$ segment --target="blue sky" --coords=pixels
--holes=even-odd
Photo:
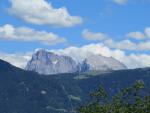
[[[38,0],[1,0],[0,3],[0,51],[11,54],[18,52],[24,52],[33,51],[37,48],[54,49],[60,49],[69,48],[70,46],[81,47],[85,46],[85,45],[101,43],[103,44],[111,50],[118,50],[122,51],[127,55],[135,54],[136,55],[147,55],[149,59],[150,51],[150,12],[150,0],[102,0]],[[26,30],[32,29],[32,34],[27,34]],[[15,29],[14,34],[9,34],[11,29]],[[39,6],[35,8],[39,13],[31,9],[35,6]],[[48,36],[49,33],[53,34],[53,36]],[[50,14],[49,15],[46,20],[46,14]],[[53,14],[55,18],[50,19]],[[21,32],[22,27],[26,29]],[[39,33],[41,37],[36,38]],[[63,17],[59,15],[66,15]],[[55,12],[52,14],[50,11]],[[41,6],[38,4],[43,4]],[[67,15],[64,14],[67,12]],[[41,10],[40,8],[44,8]],[[27,36],[27,38],[24,37]]]

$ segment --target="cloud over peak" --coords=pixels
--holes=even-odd
[[[58,54],[60,54],[67,55],[72,57],[76,60],[79,61],[77,60],[82,60],[88,56],[92,54],[101,55],[107,57],[112,57],[125,64],[129,69],[138,68],[146,67],[150,67],[150,55],[148,54],[140,53],[142,54],[136,54],[134,53],[130,54],[126,54],[126,52],[122,50],[118,49],[112,49],[102,43],[98,43],[96,44],[92,43],[94,44],[85,45],[81,47],[69,47],[65,49],[56,50],[52,50],[52,52],[54,52]],[[128,42],[123,42],[126,43]]]
[[[16,16],[29,23],[35,24],[38,25],[46,25],[58,27],[71,27],[78,24],[81,24],[83,20],[82,19],[81,17],[77,16],[71,16],[66,8],[64,7],[56,9],[57,8],[53,8],[53,6],[45,0],[10,0],[11,4],[11,7],[9,9],[10,13]]]

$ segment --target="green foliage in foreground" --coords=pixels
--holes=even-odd
[[[97,91],[92,93],[91,96],[93,97],[93,101],[89,104],[85,106],[81,106],[78,110],[79,113],[150,113],[150,94],[148,94],[145,90],[143,81],[137,81],[133,86],[125,89],[121,91],[111,99],[108,99],[108,98],[107,94],[105,90],[101,85],[100,87]]]

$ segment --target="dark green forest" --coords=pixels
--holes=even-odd
[[[144,102],[145,107],[148,108],[149,95],[146,94],[149,92],[150,84],[150,69],[148,68],[129,70],[125,70],[106,72],[101,73],[99,72],[95,72],[67,74],[61,74],[48,76],[40,75],[34,72],[25,71],[21,69],[15,67],[6,62],[0,60],[0,113],[76,113],[76,110],[79,110],[79,113],[102,113],[99,111],[83,111],[86,110],[108,110],[112,110],[105,113],[130,113],[129,109],[136,109],[135,103],[138,107],[140,109],[142,107],[139,107]],[[138,90],[138,96],[140,91],[141,98],[135,101],[130,101],[132,102],[128,105],[126,102],[128,100],[123,97],[133,92],[136,90],[132,90],[135,82],[137,81],[142,81],[143,85]],[[129,92],[120,93],[124,89],[129,88]],[[116,109],[110,108],[112,107],[117,108],[123,112],[117,111],[111,111]],[[128,95],[134,99],[135,99],[136,95]],[[122,103],[122,102],[120,99],[127,100]],[[136,113],[142,113],[139,109]],[[129,110],[125,107],[128,106]],[[144,112],[147,113],[149,112]]]
[[[144,82],[139,80],[140,81],[136,81],[134,85],[131,87],[126,88],[122,90],[110,99],[108,99],[107,93],[103,87],[101,85],[98,90],[92,93],[91,92],[91,97],[95,98],[93,100],[93,101],[88,104],[84,106],[81,106],[78,110],[79,113],[150,113],[150,93],[146,91],[145,90],[144,85],[145,87]]]

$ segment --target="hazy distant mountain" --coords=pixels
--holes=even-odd
[[[34,71],[39,73],[42,74],[46,74],[46,75],[50,74],[67,73],[72,73],[77,72],[78,68],[77,70],[78,67],[76,63],[72,58],[67,56],[57,55],[51,52],[48,52],[42,49],[38,50],[35,54],[33,54],[32,58],[28,63],[26,67],[26,70]]]
[[[106,57],[99,55],[92,55],[88,57],[82,62],[77,63],[77,62],[70,57],[69,56],[59,55],[56,54],[51,52],[47,52],[46,50],[40,49],[34,54],[33,54],[32,58],[28,63],[26,67],[26,70],[34,71],[39,73],[42,74],[48,75],[49,74],[68,73],[72,73],[81,71],[82,72],[88,71],[91,70],[100,70],[100,71],[115,70],[126,69],[126,66],[115,59],[111,57]]]
[[[92,55],[88,57],[82,62],[81,68],[82,72],[88,71],[91,70],[108,71],[106,70],[118,70],[127,69],[125,65],[120,62],[112,57],[106,57],[99,55]]]
[[[40,75],[37,73],[23,70],[15,67],[11,65],[6,62],[0,60],[0,113],[75,113],[76,108],[77,108],[81,105],[83,105],[89,101],[91,99],[89,95],[90,92],[93,91],[98,88],[100,84],[104,86],[107,92],[109,92],[110,96],[114,95],[115,94],[122,89],[133,84],[136,80],[143,80],[145,84],[147,90],[149,90],[150,86],[150,69],[148,68],[139,69],[131,70],[124,70],[114,71],[98,74],[97,75],[90,73],[83,73],[79,74],[75,73],[71,74],[60,74],[53,76],[44,76]]]

